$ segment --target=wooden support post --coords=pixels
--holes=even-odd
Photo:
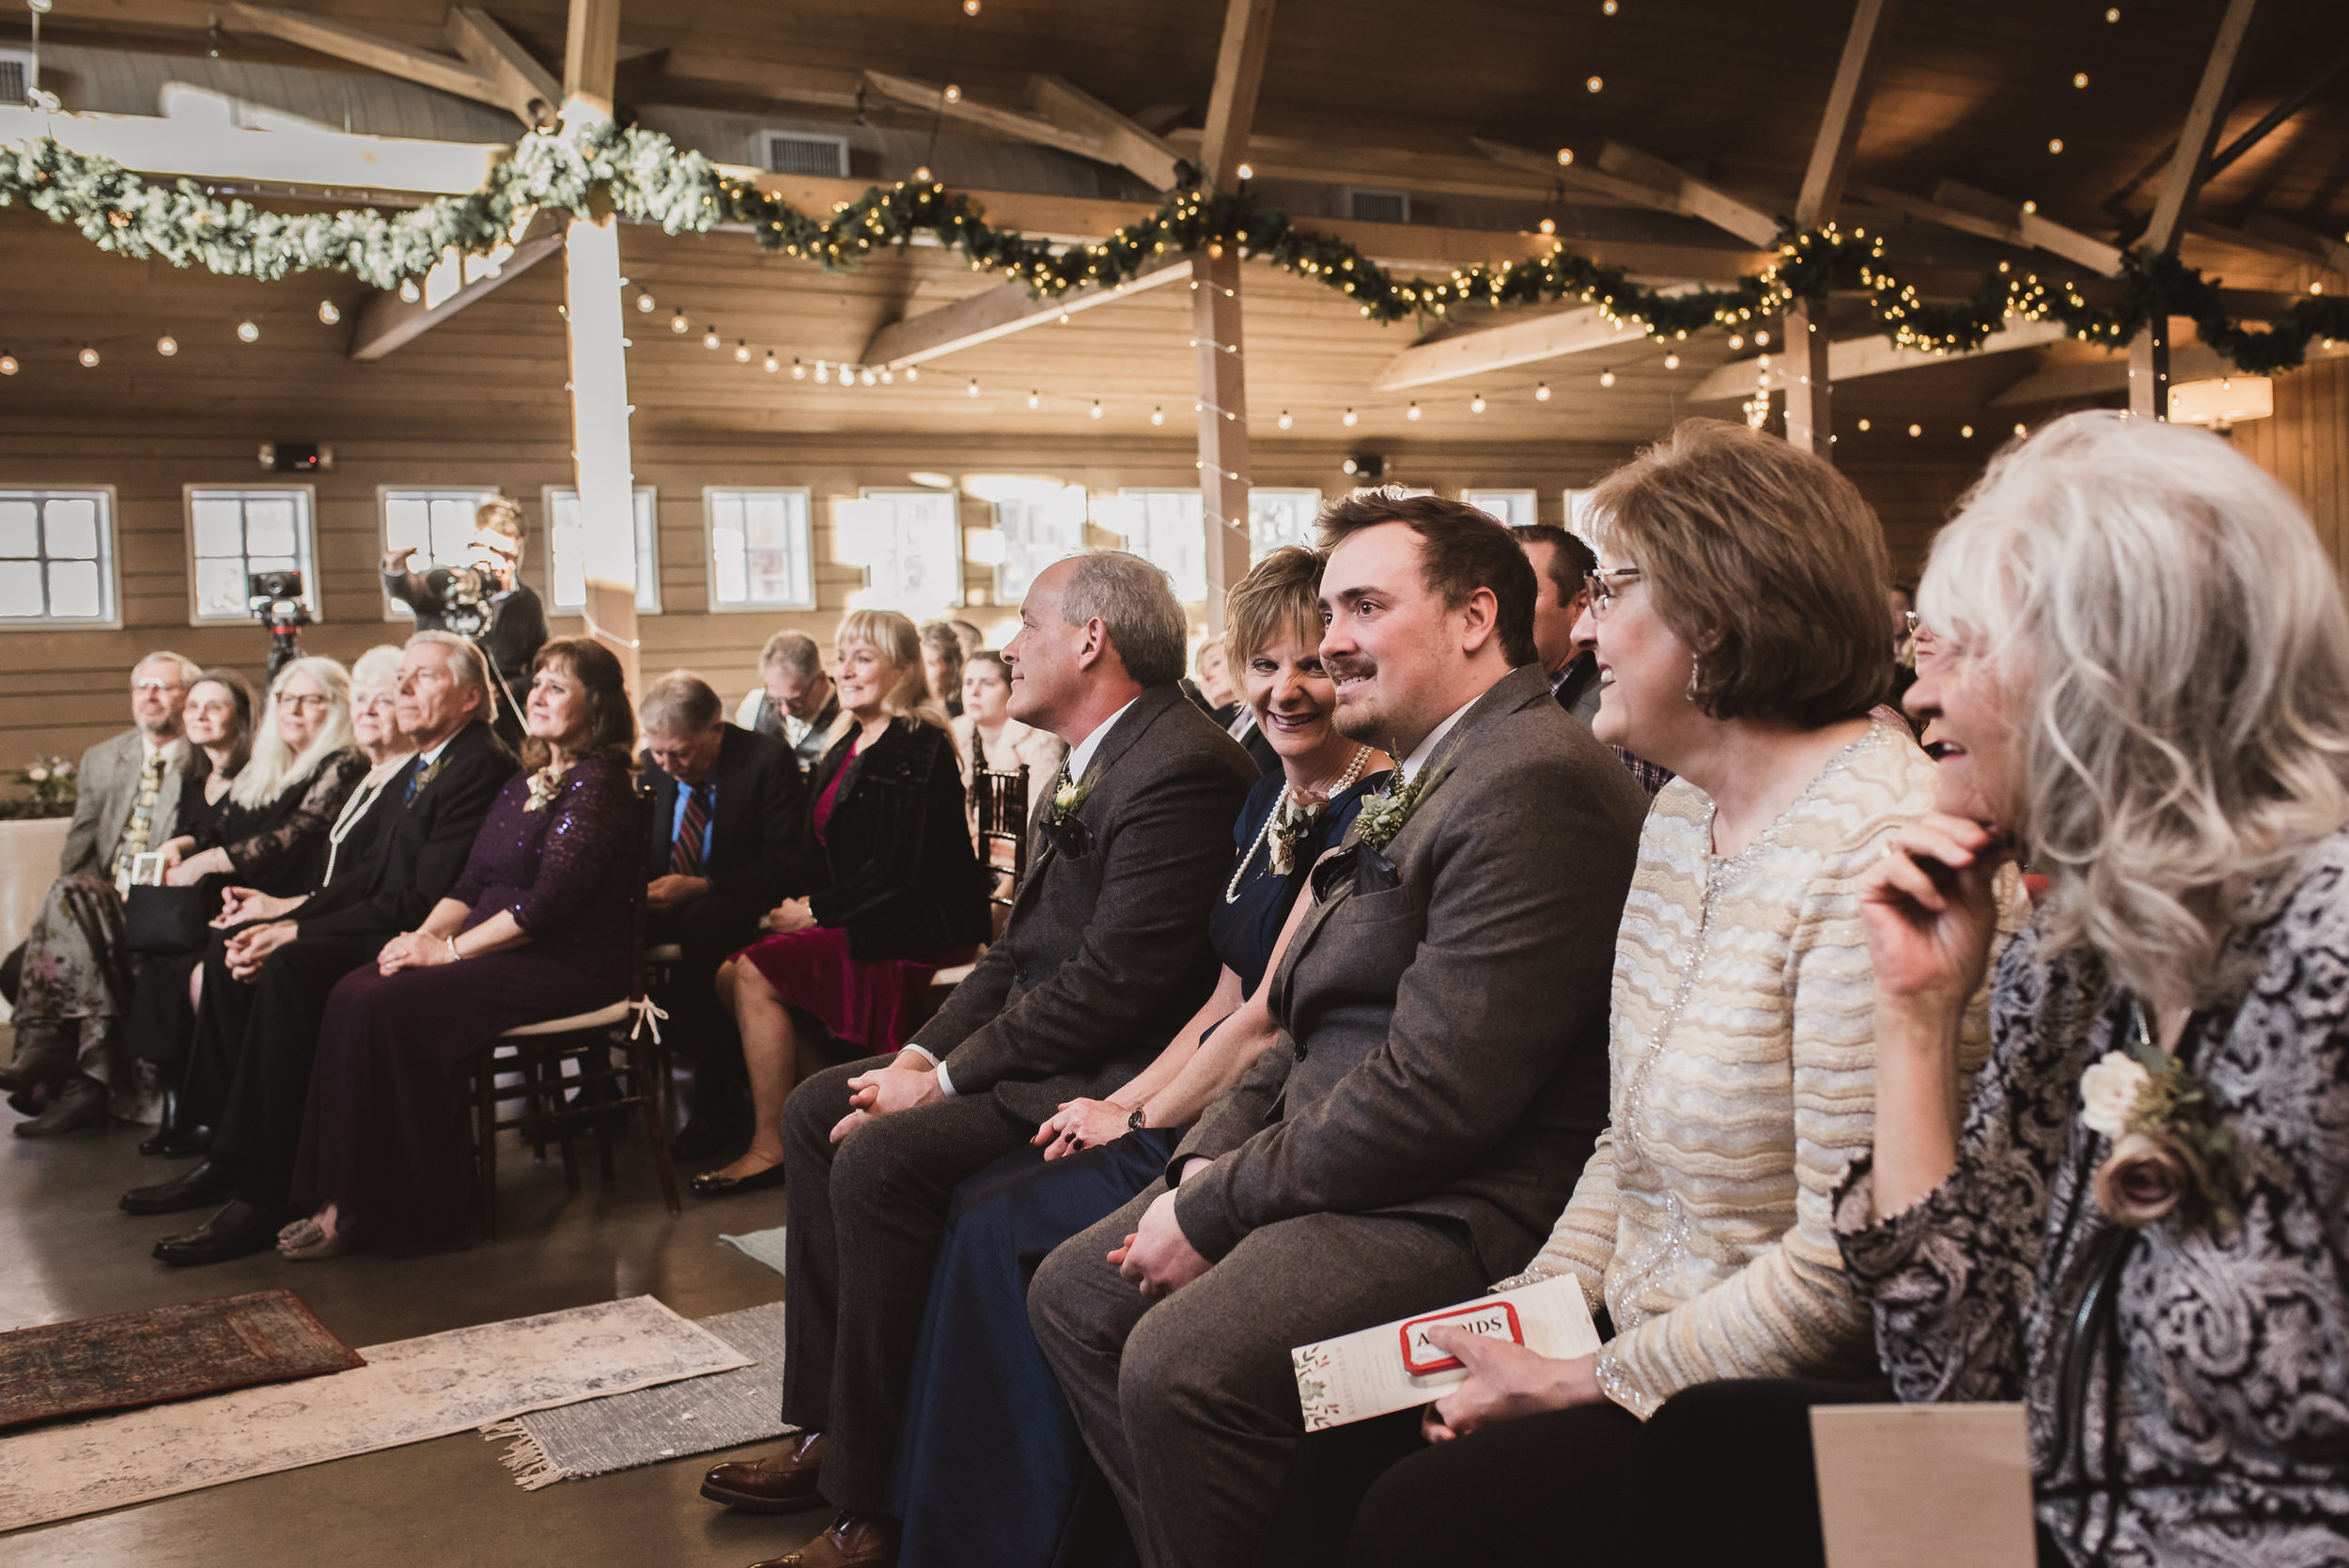
[[[2169,392],[2170,381],[2170,333],[2167,315],[2157,313],[2129,343],[2128,398],[2131,414],[2166,421],[2169,416]]]
[[[1250,567],[1249,453],[1240,288],[1241,274],[1238,252],[1217,246],[1194,261],[1192,334],[1199,403],[1198,459],[1202,491],[1210,632],[1222,635],[1226,595]],[[1237,187],[1265,66],[1275,0],[1229,0],[1201,150],[1201,172],[1209,185],[1225,192]]]
[[[584,547],[587,629],[618,657],[633,701],[642,691],[637,633],[632,466],[630,437],[618,228],[615,218],[573,216],[567,230],[567,307],[570,358],[574,473]],[[562,119],[568,129],[611,116],[620,0],[570,0]]]
[[[1832,220],[1839,206],[1897,7],[1897,0],[1859,0],[1797,202],[1796,220],[1797,231],[1810,231]],[[1786,438],[1795,446],[1832,459],[1830,340],[1821,310],[1805,305],[1786,314],[1783,361]]]

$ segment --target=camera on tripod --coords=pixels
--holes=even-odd
[[[303,599],[305,582],[300,570],[275,570],[248,573],[248,608],[262,622],[272,639],[268,668],[272,682],[284,664],[302,655],[297,634],[303,627],[312,624],[312,618]]]
[[[436,567],[424,574],[426,583],[442,603],[441,616],[445,629],[472,640],[480,637],[490,625],[492,613],[490,600],[502,586],[484,565],[476,564],[452,567]]]

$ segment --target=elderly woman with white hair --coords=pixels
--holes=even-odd
[[[1875,1151],[1842,1184],[1835,1212],[1849,1275],[1874,1307],[1882,1360],[1904,1401],[2026,1401],[2043,1562],[2306,1564],[2341,1562],[2349,1502],[2349,613],[2306,515],[2277,483],[2210,434],[2090,412],[2061,420],[1998,458],[1937,543],[1919,605],[1937,644],[1906,703],[1936,727],[1940,812],[1903,831],[1864,893],[1875,986],[1878,1052]],[[1994,1050],[1968,1109],[1954,1092],[1961,1002],[1990,967],[1992,871],[2019,854],[2050,880],[2036,924],[1999,955],[1992,971]]]

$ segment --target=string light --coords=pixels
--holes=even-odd
[[[1150,423],[1155,427],[1162,427],[1165,422],[1165,417],[1161,407],[1154,407],[1150,416]],[[1096,405],[1097,417],[1098,405]]]
[[[1252,165],[1247,163],[1241,163],[1237,169],[1237,178],[1243,181],[1252,179],[1255,177]]]
[[[1040,409],[1040,393],[1033,389],[1027,399],[1028,410],[1034,411]]]
[[[1868,432],[1871,428],[1871,422],[1868,418],[1862,417],[1858,421],[1857,426],[1858,430],[1863,433]]]
[[[1744,346],[1744,339],[1742,334],[1732,334],[1728,341],[1728,347],[1734,351],[1741,349]]]
[[[79,364],[86,368],[94,368],[101,363],[101,357],[97,349],[84,342],[77,356]]]
[[[904,372],[906,380],[910,382],[916,382],[919,379],[919,366],[908,365]]]
[[[763,364],[763,367],[765,371],[771,374],[779,372],[781,367],[780,363],[774,351],[770,349],[766,354]]]
[[[1680,365],[1680,358],[1676,352],[1668,352],[1663,359],[1663,366],[1668,370],[1676,370]]]
[[[815,379],[818,385],[828,384],[830,380],[830,373],[827,362],[820,360],[816,365]]]
[[[1276,421],[1278,428],[1284,430],[1292,428],[1294,422],[1292,415],[1284,409],[1280,413]]]
[[[1913,438],[1921,437],[1922,432],[1921,425],[1913,423],[1907,427],[1907,434]]]
[[[2076,89],[2085,89],[2089,85],[2089,78],[2086,72],[2076,72],[2072,79],[2072,84]]]
[[[806,367],[798,357],[794,357],[791,366],[791,375],[793,380],[805,380],[807,373]]]
[[[880,373],[879,379],[883,384],[894,384],[894,369],[888,368],[883,368]]]
[[[1472,394],[1469,406],[1471,413],[1480,414],[1486,411],[1486,402],[1481,393]]]
[[[1615,383],[1616,380],[1615,373],[1610,368],[1603,368],[1598,378],[1599,383],[1603,388],[1611,388]]]
[[[1414,399],[1409,404],[1406,411],[1406,419],[1416,423],[1422,416],[1421,410]]]
[[[1556,231],[1556,225],[1553,219],[1546,217],[1539,222],[1539,231],[1545,235],[1554,235]]]
[[[160,356],[168,358],[176,355],[179,350],[179,344],[174,336],[166,334],[158,337],[156,344],[156,349]]]
[[[943,98],[945,101],[950,103],[958,101],[961,96],[961,90],[957,84],[948,83],[943,89]]]
[[[1104,411],[1099,400],[1096,399],[1092,403],[1089,412],[1089,417],[1097,421],[1101,420],[1104,416]]]
[[[257,342],[260,334],[258,325],[249,318],[241,321],[235,329],[236,334],[241,341],[249,344]]]
[[[875,385],[878,379],[873,369],[868,366],[862,369],[858,378],[862,385],[869,387]]]
[[[19,363],[12,354],[0,353],[0,376],[14,376],[19,372]]]
[[[1345,410],[1341,421],[1342,425],[1347,427],[1353,427],[1359,423],[1358,416],[1354,409],[1349,407]]]
[[[966,392],[968,397],[974,399],[980,396],[980,387],[977,380],[973,378],[969,380]]]
[[[736,363],[747,364],[752,356],[745,339],[738,339],[738,343],[733,354]]]
[[[1960,426],[1960,436],[1965,439],[1971,439],[1974,434],[1974,427],[1969,424]]]
[[[670,326],[673,334],[682,335],[691,331],[687,319],[682,310],[678,309],[674,313]]]
[[[1585,85],[1587,91],[1593,94],[1600,93],[1604,86],[1603,78],[1597,75],[1594,75],[1586,79]]]
[[[718,349],[721,346],[721,341],[713,324],[707,329],[703,340],[703,345],[706,349],[713,351]]]
[[[916,181],[922,183],[929,183],[933,178],[931,169],[926,165],[921,165],[915,170],[913,177]]]
[[[640,292],[636,298],[635,304],[637,311],[642,314],[650,314],[656,309],[656,303],[650,292]]]
[[[1618,13],[1618,0],[1603,0],[1601,8],[1603,16],[1613,17]]]
[[[2060,155],[2063,150],[2064,145],[2061,137],[2050,139],[2047,145],[2048,152],[2052,155]]]
[[[1570,166],[1574,161],[1574,154],[1571,147],[1561,147],[1556,153],[1556,161],[1560,166]]]
[[[1546,382],[1538,382],[1533,394],[1534,399],[1538,402],[1547,402],[1550,396],[1550,391],[1547,386]]]
[[[318,318],[322,324],[333,325],[338,323],[341,318],[341,313],[336,305],[330,300],[322,300],[318,308]]]
[[[2027,199],[2022,203],[2021,210],[2025,215],[2035,215],[2038,210],[2035,199]]]
[[[2118,8],[2111,8],[2105,12],[2105,20],[2109,23],[2117,23],[2122,16]],[[2023,433],[2023,427],[2019,426],[2015,428],[2017,434]]]
[[[2018,422],[2013,427],[2013,434],[2017,437],[2023,437],[2027,435],[2027,427],[2024,423]],[[2110,20],[2117,20],[2117,12],[2108,19]]]
[[[981,0],[962,0],[962,9],[965,15],[974,17],[981,12]]]
[[[1770,335],[1766,330],[1757,330],[1753,334],[1753,341],[1758,346],[1766,346],[1770,340]]]

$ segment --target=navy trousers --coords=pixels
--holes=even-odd
[[[904,1524],[898,1568],[930,1568],[982,1562],[992,1568],[1059,1568],[1132,1557],[1114,1498],[1100,1477],[1030,1325],[1025,1296],[1037,1266],[1059,1244],[1117,1210],[1161,1175],[1182,1129],[1146,1129],[1048,1164],[1037,1148],[1017,1149],[957,1187],[926,1304],[891,1491],[890,1509]]]

